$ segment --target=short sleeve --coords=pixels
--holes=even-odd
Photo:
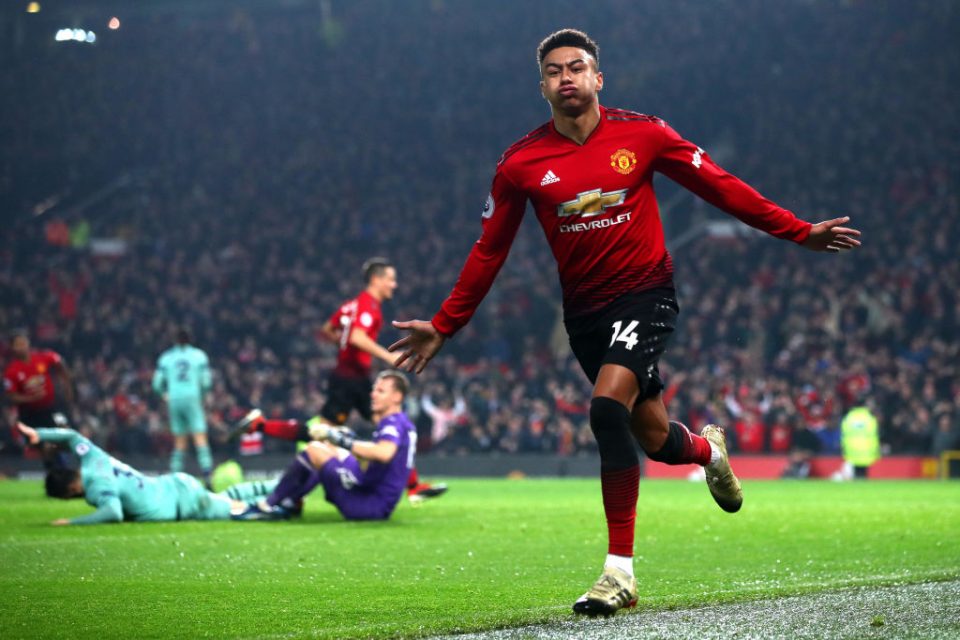
[[[379,429],[376,434],[375,441],[378,442],[391,442],[397,445],[400,445],[402,437],[401,430],[396,424],[388,423]]]

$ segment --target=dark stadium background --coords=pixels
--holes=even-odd
[[[697,429],[712,420],[730,426],[735,448],[783,454],[798,431],[810,428],[830,454],[843,414],[862,392],[876,404],[887,453],[930,457],[960,446],[958,247],[960,236],[957,5],[947,1],[798,1],[408,2],[155,0],[151,2],[49,1],[27,14],[27,2],[4,2],[0,21],[0,332],[28,326],[35,344],[62,352],[73,372],[79,396],[74,418],[86,434],[122,457],[150,458],[162,469],[170,445],[159,400],[148,388],[152,368],[175,324],[188,323],[211,358],[217,376],[209,415],[218,460],[236,453],[219,439],[227,425],[253,405],[280,416],[307,417],[318,411],[335,351],[315,334],[337,304],[361,289],[360,264],[373,254],[388,255],[398,266],[400,287],[386,318],[429,317],[449,290],[479,229],[480,212],[499,153],[550,115],[538,92],[534,50],[542,36],[566,25],[585,29],[600,42],[605,104],[659,115],[764,194],[810,220],[849,214],[864,234],[863,250],[827,259],[752,233],[664,180],[657,184],[682,307],[680,327],[662,365],[674,414]],[[518,466],[504,456],[526,454],[595,467],[586,415],[588,388],[561,335],[555,267],[534,220],[529,216],[497,283],[474,320],[419,380],[410,410],[421,428],[425,463],[467,454],[493,454],[505,469]],[[467,409],[444,439],[431,438],[433,422],[421,409],[424,394],[443,408],[462,396]],[[3,425],[2,468],[18,466],[20,448]],[[83,42],[55,40],[60,29],[84,29]],[[286,443],[267,443],[268,452],[286,452]]]

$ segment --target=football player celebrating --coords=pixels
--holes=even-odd
[[[403,353],[397,365],[419,373],[450,338],[469,321],[504,263],[529,199],[558,263],[566,326],[573,353],[593,385],[589,419],[600,453],[601,489],[608,530],[608,553],[600,579],[572,605],[576,614],[609,614],[636,603],[637,591],[632,562],[639,477],[637,442],[651,459],[674,465],[695,463],[704,466],[709,490],[719,506],[730,513],[741,509],[742,489],[729,464],[723,429],[710,424],[697,436],[678,422],[670,421],[662,398],[658,362],[675,327],[678,312],[671,257],[667,251],[652,182],[654,172],[663,173],[703,199],[752,226],[815,251],[837,252],[858,247],[859,231],[844,226],[848,217],[810,224],[767,199],[716,164],[705,150],[686,140],[659,118],[602,106],[597,98],[604,84],[597,44],[582,32],[566,28],[543,39],[537,51],[541,93],[551,107],[552,119],[509,147],[499,160],[482,218],[482,230],[453,289],[431,321],[394,322],[394,326],[410,333],[389,348]]]

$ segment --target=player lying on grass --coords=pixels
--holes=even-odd
[[[389,518],[403,494],[410,471],[413,467],[416,448],[416,429],[402,409],[408,386],[407,378],[398,371],[384,371],[377,376],[370,395],[374,421],[378,424],[372,441],[357,440],[348,432],[319,423],[314,430],[315,441],[297,455],[272,492],[265,499],[251,502],[247,510],[233,518],[243,520],[285,519],[294,514],[302,499],[318,485],[322,484],[327,498],[347,520],[381,520]]]
[[[60,444],[75,453],[81,461],[80,469],[51,469],[46,476],[45,487],[48,496],[64,499],[84,497],[97,511],[77,518],[54,520],[53,525],[112,523],[126,521],[223,520],[245,509],[249,500],[268,494],[277,482],[251,482],[237,485],[222,493],[213,493],[206,490],[196,478],[180,472],[150,478],[108,454],[72,429],[52,428],[35,429],[18,422],[18,427],[28,443],[35,446],[45,442]]]

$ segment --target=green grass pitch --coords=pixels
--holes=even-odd
[[[43,498],[39,482],[0,482],[0,634],[3,638],[306,637],[325,638],[425,636],[566,619],[572,602],[597,577],[606,549],[598,480],[452,480],[448,495],[418,509],[403,503],[388,523],[346,523],[317,495],[310,499],[303,520],[273,523],[197,522],[50,527],[51,519],[90,511],[81,501],[63,502]],[[715,506],[702,482],[642,481],[638,511],[636,561],[641,601],[631,616],[654,610],[821,591],[847,586],[943,580],[960,577],[960,484],[941,482],[746,482],[744,510],[731,516]]]

